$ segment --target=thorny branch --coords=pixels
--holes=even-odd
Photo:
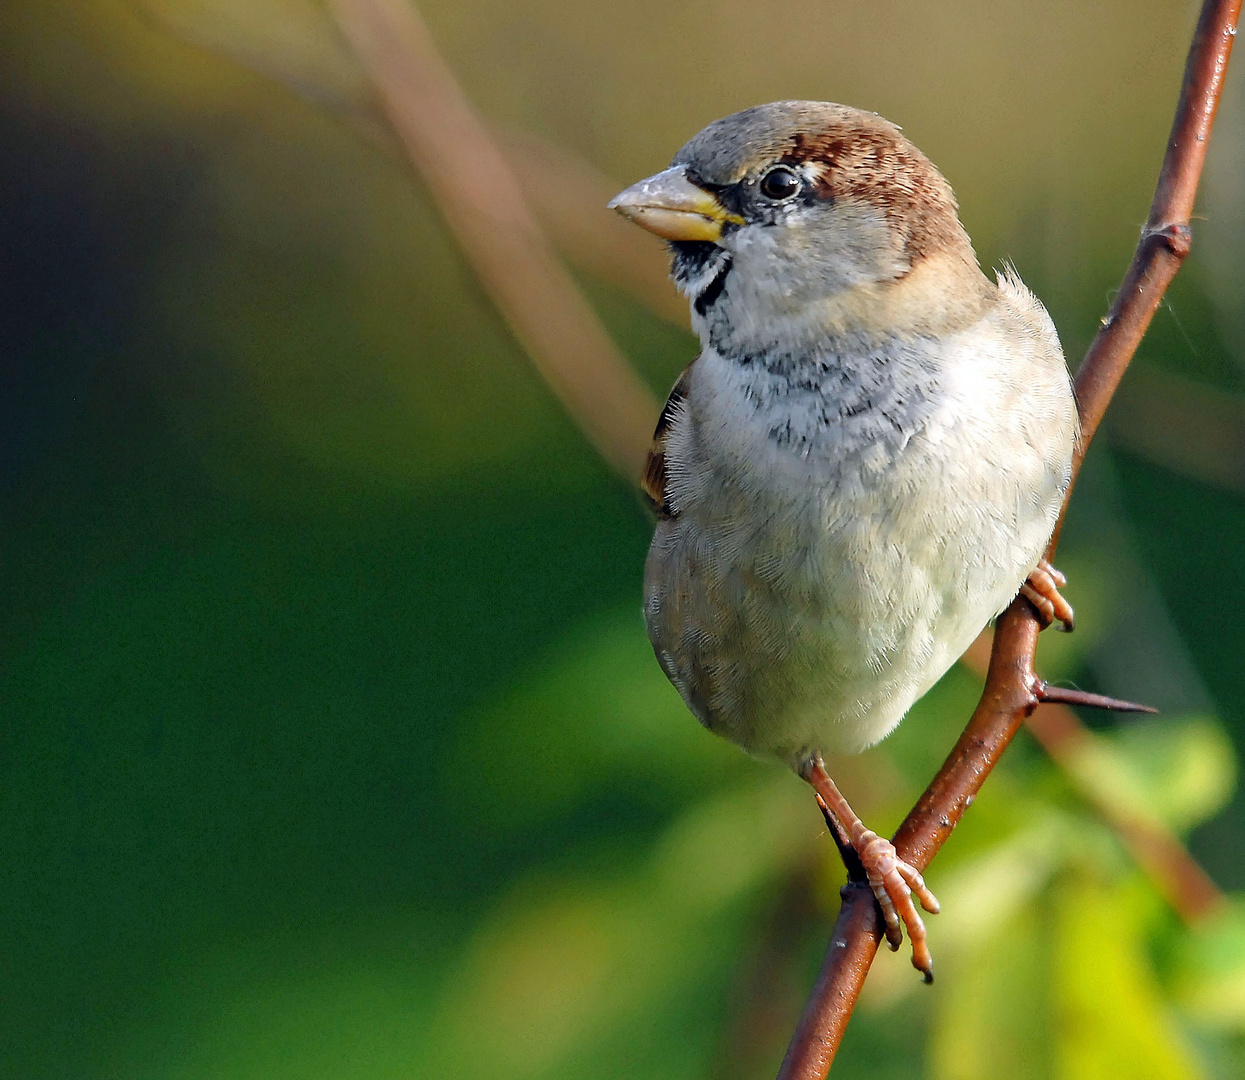
[[[1074,381],[1083,435],[1073,461],[1073,480],[1114,393],[1167,288],[1190,249],[1189,222],[1243,0],[1205,0],[1193,37],[1176,114],[1151,209],[1135,254],[1112,308],[1100,328]],[[1033,662],[1040,625],[1029,601],[1019,597],[998,620],[983,695],[965,730],[938,773],[892,839],[900,857],[923,871],[947,839],[1024,720],[1034,711],[1040,700]],[[849,881],[823,964],[778,1076],[778,1080],[825,1080],[881,938],[881,922],[868,884]],[[1063,517],[1046,552],[1053,559]]]
[[[1083,800],[1108,824],[1184,923],[1194,927],[1219,910],[1226,901],[1223,892],[1171,831],[1104,794],[1083,767],[1096,753],[1095,743],[1101,738],[1085,726],[1071,709],[1052,701],[1048,693],[1039,709],[1028,718],[1026,729],[1060,768]],[[961,663],[975,674],[985,677],[992,648],[993,632],[985,631],[961,658]]]

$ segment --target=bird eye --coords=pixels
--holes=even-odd
[[[767,172],[760,182],[759,189],[762,195],[769,199],[777,201],[789,198],[799,191],[801,184],[800,178],[790,169],[784,166],[778,166]]]

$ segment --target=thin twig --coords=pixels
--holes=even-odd
[[[1169,284],[1190,249],[1189,223],[1210,133],[1236,31],[1242,0],[1205,0],[1192,40],[1177,110],[1150,215],[1123,284],[1075,379],[1082,435],[1073,463],[1074,477],[1115,390]],[[1033,662],[1039,629],[1036,613],[1028,601],[1018,598],[998,620],[983,695],[965,730],[939,772],[893,838],[899,856],[923,871],[949,836],[1025,718],[1036,708]],[[778,1080],[825,1080],[880,940],[881,926],[869,888],[855,884],[844,889],[843,902],[821,970],[778,1075]],[[1046,556],[1052,559],[1059,534],[1057,527]]]
[[[652,431],[659,407],[656,401],[621,354],[547,242],[510,169],[439,54],[415,7],[407,0],[330,0],[329,6],[342,33],[370,79],[385,114],[424,179],[477,276],[538,370],[604,457],[629,483],[641,472],[645,443],[636,433]]]

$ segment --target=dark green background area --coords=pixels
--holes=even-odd
[[[102,22],[64,20],[20,4],[11,11],[0,118],[0,1003],[0,1076],[42,1078],[164,1075],[200,1010],[256,984],[290,996],[290,1027],[238,1046],[239,1075],[313,1075],[265,1046],[307,1045],[355,1022],[416,1040],[437,975],[514,882],[544,866],[627,866],[693,800],[765,767],[744,762],[674,780],[660,770],[603,775],[532,827],[486,828],[470,807],[542,785],[520,774],[499,793],[492,780],[512,762],[511,747],[472,743],[472,723],[587,622],[633,608],[640,640],[638,584],[651,525],[637,498],[611,476],[553,402],[481,295],[414,180],[257,80],[237,92],[256,112],[193,108],[124,73],[124,52],[91,34]],[[1111,465],[1132,553],[1153,580],[1238,751],[1245,747],[1245,500],[1102,444],[1093,451]],[[1042,205],[979,239],[983,263],[1013,257],[1051,309],[1075,361],[1130,250],[1143,207],[1121,198],[1083,211],[1111,217],[1065,279],[1046,269],[1062,241]],[[428,234],[388,294],[355,285],[360,257],[312,207],[286,223],[274,208],[315,199],[355,157],[370,163],[361,190],[405,189],[394,227]],[[1213,328],[1208,302],[1191,277],[1171,294],[1178,323],[1162,311],[1142,357],[1226,389],[1240,389],[1240,353]],[[736,957],[708,950],[695,993],[668,1005],[662,1024],[613,1054],[656,1076],[677,1044],[692,1060],[712,1043]],[[696,347],[604,286],[585,283],[620,343],[660,393]],[[358,1016],[329,1016],[310,976],[349,961],[405,987],[405,1008],[384,1014],[362,988]],[[1245,802],[1240,798],[1193,837],[1192,848],[1225,888],[1245,888]],[[876,1014],[854,1026],[843,1075],[906,1075],[924,1029],[914,1022],[888,1057]],[[263,359],[293,363],[294,421],[274,415]],[[393,387],[391,365],[410,362],[427,382],[417,410]],[[259,125],[272,170],[250,175],[243,151]],[[447,463],[404,473],[398,430],[411,427],[410,455]],[[1094,541],[1075,511],[1068,531],[1071,562]],[[441,288],[461,306],[439,315],[419,306]],[[825,927],[805,928],[810,972]],[[310,435],[326,416],[341,420],[318,447]],[[118,7],[97,15],[141,36]],[[495,373],[502,405],[485,407]],[[56,53],[65,70],[35,69]],[[750,910],[729,923],[743,937]]]
[[[4,508],[0,570],[3,727],[0,830],[0,976],[7,1017],[0,1071],[13,1077],[93,1075],[119,1027],[142,1024],[168,974],[223,943],[346,925],[398,907],[426,912],[446,951],[508,878],[541,858],[597,835],[648,833],[678,807],[636,791],[604,790],[557,828],[501,845],[442,812],[442,764],[457,741],[456,718],[593,612],[633,603],[650,528],[638,498],[611,479],[563,420],[559,451],[576,455],[583,481],[550,484],[541,462],[515,461],[505,474],[478,469],[409,495],[322,473],[248,431],[228,450],[244,475],[242,490],[222,490],[203,469],[198,433],[179,429],[162,394],[169,365],[196,366],[174,408],[184,415],[236,407],[215,356],[181,356],[182,342],[144,339],[144,282],[170,213],[184,211],[198,156],[212,147],[189,139],[171,159],[152,146],[118,162],[106,148],[10,114],[2,141],[17,151],[0,197],[8,212],[6,323]],[[489,798],[487,789],[467,772],[452,778],[468,798]]]

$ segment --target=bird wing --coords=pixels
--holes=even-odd
[[[666,460],[665,454],[667,438],[676,416],[682,412],[687,395],[690,373],[693,365],[689,365],[682,373],[674,385],[659,416],[646,460],[642,481],[642,486],[650,504],[660,519],[672,519],[676,514],[668,499]]]

